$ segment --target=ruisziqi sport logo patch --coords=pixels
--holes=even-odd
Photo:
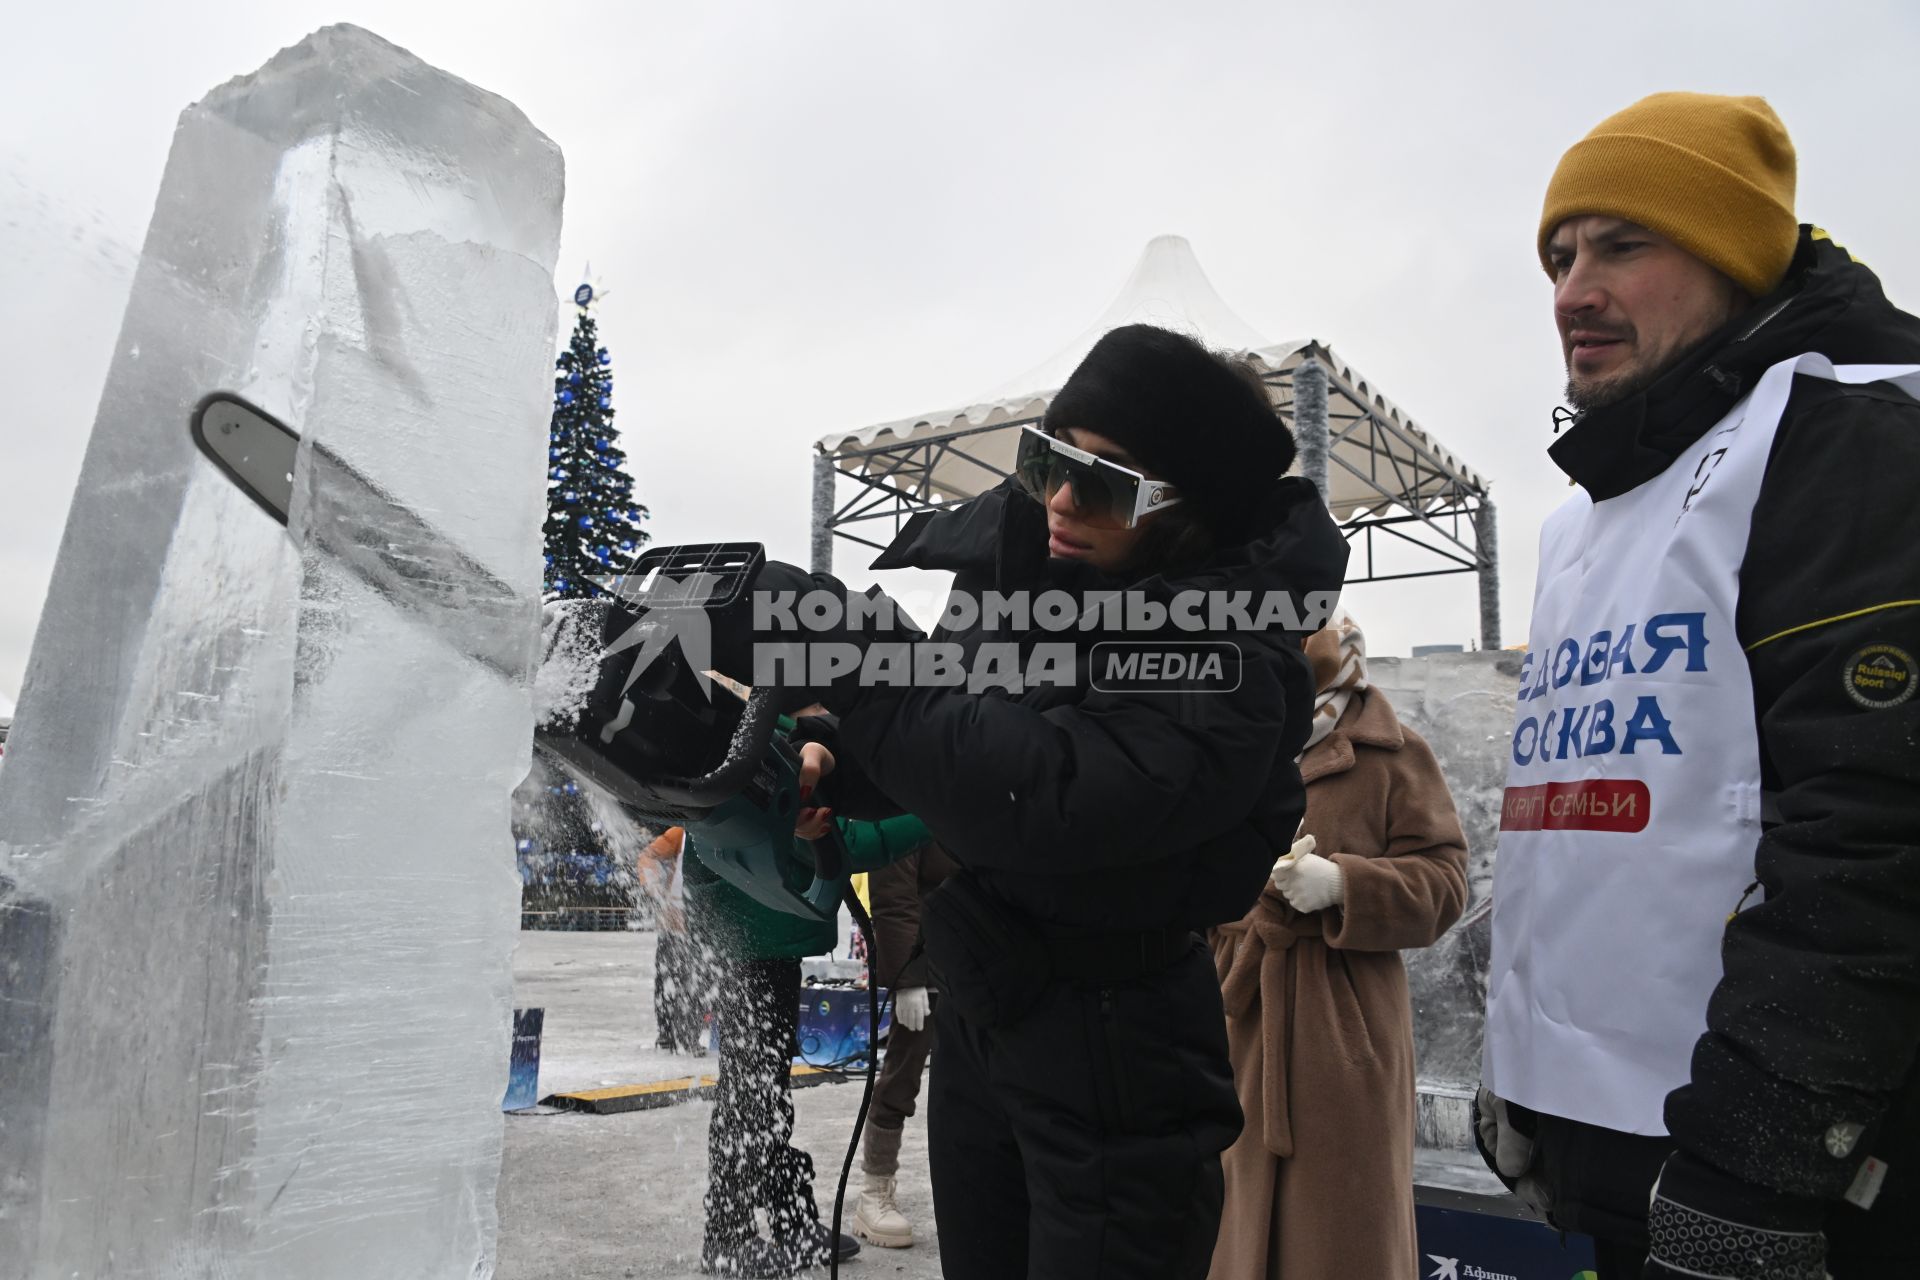
[[[1876,644],[1860,649],[1847,660],[1843,672],[1843,682],[1850,699],[1868,710],[1879,710],[1898,706],[1913,697],[1920,682],[1920,668],[1906,651],[1890,644]]]

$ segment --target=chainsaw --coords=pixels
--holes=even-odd
[[[830,823],[822,839],[794,839],[799,804],[799,755],[790,741],[794,721],[779,712],[773,690],[747,690],[704,669],[705,655],[694,657],[709,635],[745,626],[749,588],[766,560],[757,543],[720,543],[652,548],[640,554],[625,574],[597,580],[607,596],[548,607],[563,614],[546,628],[547,662],[598,661],[581,708],[554,716],[536,730],[536,745],[600,787],[646,826],[680,825],[695,839],[702,863],[762,906],[798,916],[832,920],[847,895],[848,858],[838,827]]]
[[[795,840],[799,760],[771,691],[749,691],[711,676],[689,651],[747,625],[749,588],[767,560],[759,543],[722,543],[648,549],[621,574],[598,580],[607,597],[548,605],[561,619],[546,628],[549,662],[557,636],[574,640],[579,662],[601,662],[583,705],[538,727],[535,746],[610,793],[644,825],[681,825],[695,835],[702,863],[761,905],[796,916],[831,920],[848,894],[847,854],[837,826],[815,841]],[[236,486],[283,526],[289,525],[297,491],[305,495],[300,535],[403,609],[417,614],[465,658],[513,679],[524,670],[524,624],[516,592],[403,504],[317,441],[303,443],[298,433],[238,395],[215,392],[196,406],[189,426],[196,445]]]

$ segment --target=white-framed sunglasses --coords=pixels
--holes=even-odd
[[[1178,488],[1068,444],[1033,425],[1024,427],[1017,451],[1016,475],[1024,490],[1043,504],[1067,484],[1080,519],[1094,528],[1133,528],[1142,518],[1182,501]]]

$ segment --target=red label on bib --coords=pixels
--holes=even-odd
[[[1555,783],[1509,788],[1504,792],[1500,828],[1504,831],[1585,830],[1629,833],[1645,830],[1650,818],[1650,793],[1646,783],[1636,780],[1595,779],[1568,783]]]

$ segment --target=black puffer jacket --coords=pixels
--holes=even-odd
[[[1198,928],[1240,918],[1257,896],[1275,858],[1288,847],[1305,805],[1295,758],[1307,737],[1313,690],[1298,630],[1177,633],[1181,641],[1217,639],[1236,641],[1242,655],[1239,686],[1231,692],[1100,692],[1088,686],[1086,660],[1094,644],[1114,636],[1074,631],[1015,635],[974,630],[941,636],[972,652],[984,642],[1073,642],[1080,657],[1077,682],[1009,693],[945,688],[870,688],[828,699],[839,721],[833,794],[842,811],[857,814],[901,809],[919,816],[947,851],[990,889],[1043,923],[1106,929]],[[1304,614],[1306,593],[1339,591],[1348,548],[1308,482],[1279,481],[1253,540],[1224,549],[1180,577],[1119,584],[1047,558],[1044,510],[1009,482],[955,511],[917,517],[875,566],[954,570],[956,592],[1130,589],[1162,602],[1185,590],[1290,593]]]
[[[1724,942],[1725,971],[1693,1058],[1692,1081],[1667,1101],[1668,1128],[1683,1150],[1744,1181],[1790,1195],[1833,1199],[1845,1192],[1864,1156],[1876,1153],[1899,1170],[1920,1159],[1911,1137],[1916,1054],[1920,1049],[1920,697],[1911,696],[1920,664],[1920,404],[1888,384],[1849,386],[1804,376],[1796,380],[1757,502],[1740,588],[1736,627],[1751,667],[1768,813],[1755,864],[1766,895],[1731,921]],[[1830,241],[1806,228],[1785,285],[1641,396],[1586,414],[1551,449],[1556,462],[1599,500],[1625,492],[1659,472],[1730,409],[1769,366],[1799,353],[1820,352],[1837,364],[1920,364],[1920,321],[1890,305],[1874,275]],[[1859,701],[1855,666],[1883,654],[1891,685]],[[1839,1140],[1851,1125],[1869,1127],[1857,1146]]]

